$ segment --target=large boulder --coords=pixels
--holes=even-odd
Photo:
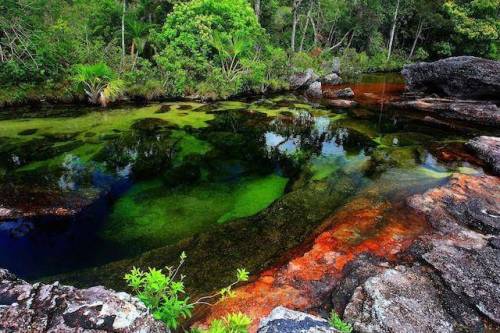
[[[0,332],[26,332],[35,333],[50,332],[67,333],[74,332],[103,333],[107,332],[122,333],[164,333],[169,331],[162,323],[153,319],[147,308],[137,298],[125,293],[120,293],[101,287],[95,287],[87,289],[77,289],[73,287],[61,285],[57,282],[49,285],[38,283],[32,285],[17,278],[6,270],[0,269]]]
[[[377,332],[399,332],[403,333],[450,332],[465,331],[472,332],[481,330],[481,321],[470,308],[464,307],[460,308],[460,303],[454,304],[455,310],[460,309],[455,317],[443,298],[443,288],[424,267],[416,266],[411,267],[399,266],[393,269],[388,269],[368,279],[354,291],[351,301],[347,306],[344,313],[344,318],[353,325],[355,331],[360,333]]]
[[[321,82],[327,84],[337,85],[342,83],[342,79],[341,78],[338,74],[334,73],[330,73],[332,74],[325,75],[325,76],[321,78]]]
[[[500,62],[491,60],[467,56],[449,58],[429,63],[423,62],[405,66],[402,73],[406,81],[407,88],[411,91],[421,91],[427,93],[436,93],[441,95],[472,99],[498,99],[500,95]]]
[[[495,174],[500,175],[500,137],[481,136],[471,140],[467,143],[467,147],[474,151],[477,155],[489,165]]]
[[[261,320],[258,330],[258,333],[334,333],[338,331],[330,326],[327,321],[321,318],[301,312],[288,309],[281,306],[274,309],[269,316]]]
[[[308,88],[310,85],[319,79],[319,76],[315,73],[313,69],[308,69],[305,71],[306,72],[293,74],[290,78],[290,87],[295,90],[304,89]]]
[[[435,230],[433,233],[421,237],[420,253],[423,259],[437,271],[443,280],[451,289],[458,299],[464,299],[481,313],[497,324],[500,324],[500,252],[498,241],[500,233],[500,178],[491,176],[454,175],[448,184],[429,191],[421,195],[415,195],[408,199],[408,204],[426,217]]]

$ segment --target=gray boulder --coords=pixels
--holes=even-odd
[[[443,59],[435,62],[427,63],[423,62],[405,66],[402,73],[406,81],[407,88],[411,91],[417,91],[461,98],[484,99],[498,99],[500,95],[500,62],[491,60],[468,56],[462,56]]]
[[[49,285],[38,283],[32,285],[17,278],[6,270],[0,269],[0,332],[26,332],[35,333],[50,332],[67,333],[74,332],[103,333],[107,332],[122,333],[164,333],[169,331],[161,322],[157,321],[149,314],[148,309],[137,298],[125,293],[120,293],[101,287],[95,287],[87,289],[77,289],[73,287],[61,285],[57,282]]]
[[[319,79],[319,76],[315,73],[313,69],[307,69],[305,72],[301,73],[293,74],[290,78],[290,87],[295,90],[304,89],[305,89],[311,85],[311,84]]]
[[[355,96],[354,91],[350,88],[343,88],[345,89],[332,90],[334,91],[326,90],[324,94],[326,98],[351,98]]]
[[[496,137],[485,136],[481,136],[471,140],[467,143],[467,147],[474,151],[477,155],[489,165],[495,173],[495,174],[500,175],[500,138]]]
[[[345,307],[344,318],[353,325],[355,331],[361,333],[370,332],[389,332],[412,333],[472,331],[481,331],[481,320],[469,309],[463,306],[457,314],[458,320],[451,315],[446,305],[442,300],[442,288],[425,269],[419,266],[408,267],[399,266],[393,269],[389,269],[370,278],[355,290],[350,303]],[[454,304],[455,308],[461,306]]]
[[[274,309],[269,316],[261,320],[257,333],[334,333],[338,331],[330,326],[327,321],[321,318],[304,313],[288,309],[280,306]]]
[[[313,98],[321,98],[323,94],[322,91],[322,83],[318,81],[316,81],[311,84],[306,91],[306,95]]]
[[[338,74],[334,73],[327,75],[322,78],[321,77],[321,82],[327,84],[337,85],[342,83],[342,79],[341,78]]]

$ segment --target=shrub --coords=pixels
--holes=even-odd
[[[338,314],[334,311],[332,311],[329,320],[329,324],[336,329],[343,333],[351,333],[353,330],[352,325],[347,323],[342,320]]]
[[[124,82],[120,79],[116,79],[113,70],[103,63],[97,63],[92,65],[87,65],[79,64],[74,67],[73,81],[82,89],[88,97],[90,103],[95,104],[101,103],[104,107],[106,105],[108,100],[113,100],[121,94],[125,86]]]
[[[210,300],[235,296],[232,287],[241,282],[248,281],[248,277],[249,273],[244,269],[238,269],[236,275],[236,281],[230,285],[211,295],[203,297],[192,303],[186,294],[183,280],[184,276],[180,274],[180,270],[187,257],[184,251],[180,257],[180,261],[177,267],[166,267],[166,274],[161,270],[150,268],[146,272],[134,267],[124,278],[137,296],[152,312],[155,319],[163,321],[170,328],[176,329],[179,324],[179,320],[188,318],[192,315],[192,310],[195,306],[200,304],[211,305]],[[230,325],[243,324],[246,322],[241,315],[232,315],[216,325]],[[225,332],[223,331],[212,331],[215,332]]]

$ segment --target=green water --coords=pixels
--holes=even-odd
[[[60,280],[81,285],[103,284],[118,288],[123,286],[121,275],[133,265],[162,267],[174,263],[181,250],[188,253],[186,272],[195,290],[208,290],[224,282],[238,266],[255,271],[267,267],[307,239],[322,222],[355,194],[365,191],[373,192],[382,200],[393,200],[403,193],[418,193],[446,180],[453,172],[476,173],[483,171],[462,157],[441,161],[439,151],[463,152],[463,143],[476,132],[458,133],[429,126],[399,110],[362,107],[351,110],[327,108],[294,95],[283,95],[264,99],[230,101],[211,104],[176,102],[136,107],[131,106],[104,110],[88,108],[47,109],[25,112],[9,110],[0,113],[0,212],[9,210],[11,215],[0,222],[0,265],[28,279],[37,279],[58,274]],[[58,208],[72,209],[78,207],[79,214],[60,216]]]

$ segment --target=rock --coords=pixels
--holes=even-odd
[[[468,142],[466,146],[473,151],[483,160],[490,166],[496,175],[500,175],[500,138],[496,137],[485,136],[481,136],[473,139]]]
[[[496,99],[500,96],[500,62],[474,57],[466,56],[449,58],[429,63],[419,63],[405,66],[402,73],[406,81],[407,88],[411,91],[421,91],[427,93],[436,93],[441,95],[457,97],[461,98]]]
[[[330,333],[339,332],[330,326],[327,321],[321,318],[304,313],[288,309],[281,306],[274,309],[269,316],[261,320],[257,333]]]
[[[350,100],[340,99],[328,99],[323,102],[329,106],[340,108],[350,108],[358,105],[358,103],[354,101]]]
[[[453,245],[440,244],[436,246],[429,252],[423,255],[423,258],[438,271],[445,282],[450,286],[454,293],[467,298],[482,313],[500,325],[500,250],[488,246],[478,249],[469,250]]]
[[[332,61],[332,72],[338,74],[340,73],[340,68],[341,62],[339,57],[334,57]]]
[[[337,85],[342,83],[342,79],[340,78],[338,74],[334,73],[327,75],[322,78],[321,79],[320,81],[325,84],[328,84]]]
[[[314,82],[318,80],[319,76],[315,73],[313,69],[308,69],[303,73],[299,73],[295,74],[290,77],[290,87],[295,90],[304,89],[305,89]]]
[[[388,269],[368,279],[359,287],[355,291],[350,302],[345,309],[344,318],[353,325],[355,331],[360,333],[369,332],[438,332],[481,331],[481,321],[470,308],[453,304],[456,313],[452,313],[447,309],[448,304],[442,300],[442,285],[435,281],[430,273],[426,272],[424,268],[417,266],[409,267],[399,266],[393,269]],[[452,314],[457,315],[456,319]],[[456,311],[458,306],[460,311]]]
[[[363,254],[357,259],[347,264],[342,273],[343,278],[337,281],[336,282],[332,292],[332,303],[334,310],[338,313],[343,313],[353,294],[357,287],[365,283],[367,279],[376,275],[384,272],[390,267],[389,264],[374,256],[369,254]]]
[[[309,97],[316,98],[321,98],[323,94],[322,93],[322,83],[318,81],[316,81],[310,85],[306,91],[306,95]]]
[[[105,195],[107,191],[90,188],[80,189],[77,191],[64,191],[59,188],[43,186],[44,185],[31,184],[31,186],[8,183],[0,184],[0,192],[5,195],[0,196],[0,222],[6,220],[12,220],[22,218],[45,217],[69,217],[74,216],[81,212],[92,204],[101,197]]]
[[[350,98],[354,97],[354,93],[352,89],[350,88],[346,88],[337,90],[329,91],[324,91],[326,92],[324,94],[326,98]]]
[[[500,251],[495,244],[493,235],[498,236],[500,232],[500,181],[499,177],[487,176],[453,175],[449,184],[429,191],[422,195],[416,195],[408,199],[408,204],[419,212],[425,215],[436,231],[429,235],[422,237],[422,258],[438,271],[441,277],[457,296],[465,299],[482,313],[498,324],[500,323]]]
[[[500,228],[500,178],[492,176],[475,176],[459,174],[454,174],[447,185],[430,190],[423,194],[410,197],[407,201],[410,207],[427,216],[430,223],[438,232],[454,240],[456,244],[464,246],[464,241],[470,241],[471,247],[479,248],[484,246],[485,242],[480,235],[472,234],[470,228],[478,232],[488,233],[498,235]]]
[[[490,102],[457,100],[440,98],[420,98],[415,100],[406,100],[394,102],[390,102],[389,104],[396,107],[401,108],[427,112],[443,118],[465,121],[481,125],[494,126],[494,127],[500,125],[500,109],[495,104]]]
[[[100,287],[81,289],[61,285],[57,282],[49,285],[37,283],[32,285],[17,278],[6,270],[0,269],[0,332],[29,332],[33,333],[52,332],[64,333],[68,332],[87,332],[98,333],[111,332],[126,333],[139,332],[143,333],[170,332],[161,322],[155,320],[148,312],[147,308],[136,298],[124,293],[120,293]]]

